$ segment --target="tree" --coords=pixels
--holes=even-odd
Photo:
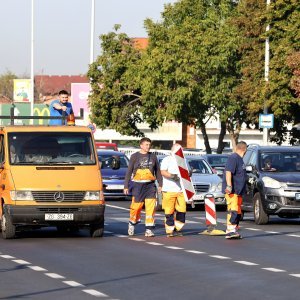
[[[16,79],[17,77],[16,75],[9,71],[8,70],[5,74],[1,75],[0,76],[0,97],[6,98],[7,100],[12,101],[13,99],[13,90],[14,88],[13,79]]]

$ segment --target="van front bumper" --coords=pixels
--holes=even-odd
[[[11,220],[14,225],[27,225],[32,226],[37,225],[44,226],[48,226],[66,223],[72,225],[77,225],[104,224],[104,217],[105,205],[79,206],[26,206],[6,205],[6,210],[10,216]],[[45,220],[46,215],[56,215],[58,214],[62,215],[65,214],[72,215],[72,220]]]

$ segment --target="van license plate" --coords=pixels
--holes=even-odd
[[[204,200],[204,195],[203,194],[197,195],[197,194],[193,196],[193,200]]]
[[[51,214],[45,214],[45,220],[50,221],[63,221],[74,220],[74,214],[58,214],[55,213]]]
[[[298,200],[300,200],[300,193],[296,193],[295,195],[295,199]]]

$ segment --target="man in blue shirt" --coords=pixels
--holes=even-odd
[[[223,175],[222,191],[225,193],[225,197],[227,205],[227,223],[226,238],[242,238],[238,232],[238,226],[241,216],[242,195],[245,193],[246,185],[246,177],[247,179],[246,169],[243,161],[243,157],[247,150],[247,144],[242,141],[237,143],[235,152],[228,158]]]
[[[62,117],[63,112],[65,112],[66,117],[74,113],[73,112],[72,104],[68,102],[69,96],[68,92],[65,90],[61,90],[59,93],[59,99],[52,101],[50,105],[50,116],[61,117]],[[61,119],[50,119],[49,125],[66,125],[66,120],[65,122]]]

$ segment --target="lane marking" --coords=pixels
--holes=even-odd
[[[96,290],[92,289],[86,289],[82,290],[82,291],[93,296],[98,297],[108,297],[107,295]]]
[[[19,264],[25,265],[32,264],[24,260],[18,259],[14,259],[16,260],[11,260]]]
[[[129,238],[129,240],[137,241],[141,242],[146,241],[144,239],[136,238]]]
[[[208,255],[213,258],[224,259],[224,260],[227,259],[232,259],[229,257],[218,255]]]
[[[45,273],[46,276],[56,279],[61,279],[66,278],[64,276],[54,273]]]
[[[203,252],[195,250],[184,250],[185,252],[197,254],[206,254],[206,252]]]
[[[129,236],[127,235],[116,234],[115,236],[118,237],[122,238],[127,237]]]
[[[70,286],[74,287],[85,286],[75,281],[64,281],[62,282]]]
[[[2,258],[9,259],[14,259],[15,257],[8,255],[0,255]]]
[[[279,232],[271,231],[265,231],[266,233],[275,234],[279,234]]]
[[[155,242],[146,242],[147,244],[159,246],[164,246],[164,244]]]
[[[47,269],[37,266],[29,266],[27,267],[35,271],[45,271],[46,273]]]
[[[294,276],[295,277],[300,278],[300,274],[289,274],[290,276]]]
[[[287,272],[285,270],[274,268],[262,268],[260,269],[266,270],[272,272]]]
[[[252,231],[262,231],[262,229],[254,228],[244,228],[244,229]]]
[[[300,235],[290,234],[286,235],[292,237],[300,237]]]
[[[163,246],[166,248],[176,250],[184,250],[184,248],[173,246]]]
[[[108,204],[105,205],[108,207],[114,208],[127,211],[130,211],[130,209],[117,206]]]
[[[234,262],[245,265],[250,266],[259,265],[259,264],[246,261],[234,261]]]

